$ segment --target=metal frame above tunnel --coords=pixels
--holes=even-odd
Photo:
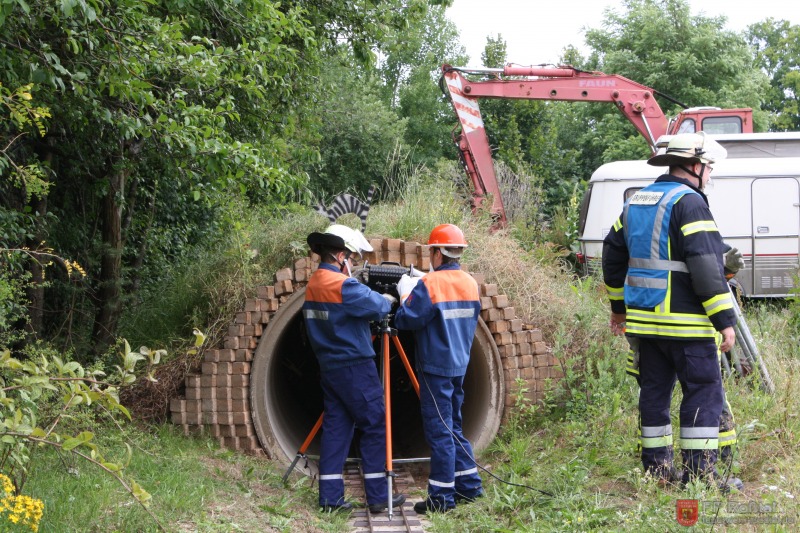
[[[289,464],[322,412],[322,394],[319,385],[319,368],[305,334],[301,310],[305,296],[305,287],[297,289],[275,312],[261,338],[254,354],[250,376],[250,402],[252,421],[261,446],[270,457]],[[462,410],[464,431],[478,452],[487,447],[497,434],[502,420],[505,395],[505,380],[500,354],[492,334],[481,318],[473,342],[470,365],[465,379],[465,402]],[[429,456],[429,450],[424,440],[417,396],[401,362],[392,350],[392,411],[393,447],[396,459],[408,459]],[[415,360],[413,335],[400,331],[398,337],[412,365]],[[307,450],[309,455],[319,455],[319,435]]]

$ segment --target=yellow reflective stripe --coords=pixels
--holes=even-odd
[[[710,316],[724,310],[733,308],[732,295],[729,293],[724,293],[713,297],[707,300],[702,303],[708,315]]]
[[[671,326],[660,324],[642,324],[631,322],[629,319],[626,323],[626,331],[628,334],[653,335],[675,337],[703,337],[714,338],[715,331],[712,325],[707,328],[702,328],[686,326]]]
[[[702,231],[713,232],[718,232],[718,228],[713,220],[702,220],[687,224],[681,227],[681,231],[683,234],[685,236]]]
[[[706,315],[701,315],[685,313],[664,313],[657,311],[649,311],[628,308],[626,312],[626,330],[629,334],[660,335],[675,337],[707,337],[714,338],[716,334],[714,327]]]
[[[615,231],[618,231],[623,227],[621,217],[620,217],[614,222],[613,226],[613,230]]]
[[[718,442],[719,426],[713,427],[681,427],[680,431],[681,435],[680,441],[682,449],[687,450],[691,449],[693,450],[718,449]]]
[[[682,450],[714,450],[718,448],[718,438],[691,439],[687,438],[680,438],[680,445]]]
[[[730,431],[720,432],[718,441],[720,441],[718,445],[720,448],[726,446],[731,446],[737,443],[737,438],[735,429]]]
[[[609,300],[624,300],[624,288],[622,287],[617,288],[609,286],[610,285],[605,285],[608,294]]]
[[[628,309],[626,312],[626,319],[637,319],[644,322],[680,322],[690,324],[703,325],[711,323],[706,315],[683,313],[662,313],[655,311],[649,311],[637,309]]]
[[[642,448],[657,448],[669,446],[673,445],[673,439],[671,434],[666,436],[658,437],[641,437],[641,444]]]

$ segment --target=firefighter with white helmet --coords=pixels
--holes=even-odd
[[[731,296],[724,274],[723,255],[728,247],[723,243],[703,192],[710,179],[713,163],[726,156],[724,148],[701,132],[672,136],[665,149],[647,160],[650,165],[670,167],[654,183],[638,191],[626,202],[621,215],[604,241],[602,260],[603,274],[611,305],[611,329],[614,334],[626,334],[638,343],[642,460],[645,470],[661,480],[673,481],[676,476],[673,455],[670,403],[675,381],[680,381],[684,393],[680,408],[680,440],[685,471],[680,481],[701,478],[725,491],[742,485],[737,478],[720,479],[715,470],[719,437],[719,423],[724,399],[716,338],[721,335],[720,349],[727,352],[734,345],[736,317]]]
[[[373,291],[350,276],[349,256],[373,250],[360,231],[334,223],[323,232],[313,232],[306,238],[311,250],[320,257],[320,265],[307,283],[303,312],[309,339],[319,363],[324,405],[319,471],[319,506],[326,511],[351,510],[353,505],[344,498],[343,469],[356,426],[361,430],[360,448],[365,479],[365,491],[370,512],[380,512],[388,508],[385,468],[386,433],[383,389],[377,371],[369,321],[379,321],[388,314],[396,300],[393,296]],[[392,507],[400,507],[406,498],[399,494],[392,498]]]
[[[477,282],[460,268],[459,259],[467,246],[463,233],[456,225],[442,224],[433,229],[428,240],[433,271],[420,278],[410,278],[405,274],[397,284],[402,303],[395,315],[395,324],[398,329],[413,330],[416,342],[416,365],[420,383],[420,400],[424,433],[431,450],[430,468],[427,499],[413,506],[418,513],[450,511],[458,503],[468,503],[483,495],[482,482],[477,470],[471,445],[463,434],[461,409],[464,398],[463,384],[480,310],[480,300]]]

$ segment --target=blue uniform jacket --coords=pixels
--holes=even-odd
[[[460,270],[459,264],[447,264],[421,278],[404,303],[395,313],[395,326],[400,329],[414,330],[416,340],[416,357],[418,369],[424,372],[445,377],[465,376],[469,361],[471,348],[480,312],[480,300],[477,283],[470,275]]]
[[[376,356],[372,343],[369,321],[382,319],[391,309],[391,304],[377,292],[338,271],[333,265],[322,263],[311,277],[307,285],[303,310],[309,338],[322,371],[359,364]]]
[[[662,175],[655,182],[637,193],[672,191],[680,184],[693,191],[681,196],[659,221],[665,227],[656,243],[652,239],[656,220],[651,212],[657,209],[662,203],[631,206],[627,216],[629,228],[624,227],[624,211],[604,240],[602,260],[604,277],[613,313],[626,313],[627,335],[658,338],[665,337],[690,341],[702,340],[715,336],[715,330],[719,331],[736,323],[730,291],[724,276],[722,256],[726,249],[709,209],[707,198],[687,180],[669,175]],[[666,283],[662,283],[663,302],[648,306],[636,305],[635,293],[629,288],[631,275],[641,275],[630,263],[650,251],[652,245],[652,256],[686,267],[667,271]],[[628,245],[628,232],[636,236],[637,248],[631,251]],[[659,280],[647,279],[654,288]]]

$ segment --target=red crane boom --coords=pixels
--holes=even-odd
[[[479,207],[487,193],[493,195],[491,211],[498,225],[505,226],[506,218],[502,199],[493,166],[490,147],[478,103],[479,98],[497,98],[566,101],[611,102],[635,127],[655,152],[657,139],[665,134],[692,131],[715,126],[719,133],[733,133],[752,132],[752,109],[726,109],[708,107],[687,109],[672,121],[666,117],[655,98],[655,90],[619,75],[582,71],[569,66],[551,67],[525,67],[508,65],[501,69],[461,69],[444,64],[442,68],[443,78],[442,90],[448,94],[459,120],[460,129],[454,128],[453,139],[460,152],[462,161],[474,187],[472,204],[474,210]],[[480,74],[489,78],[475,81],[467,79],[463,74]]]

